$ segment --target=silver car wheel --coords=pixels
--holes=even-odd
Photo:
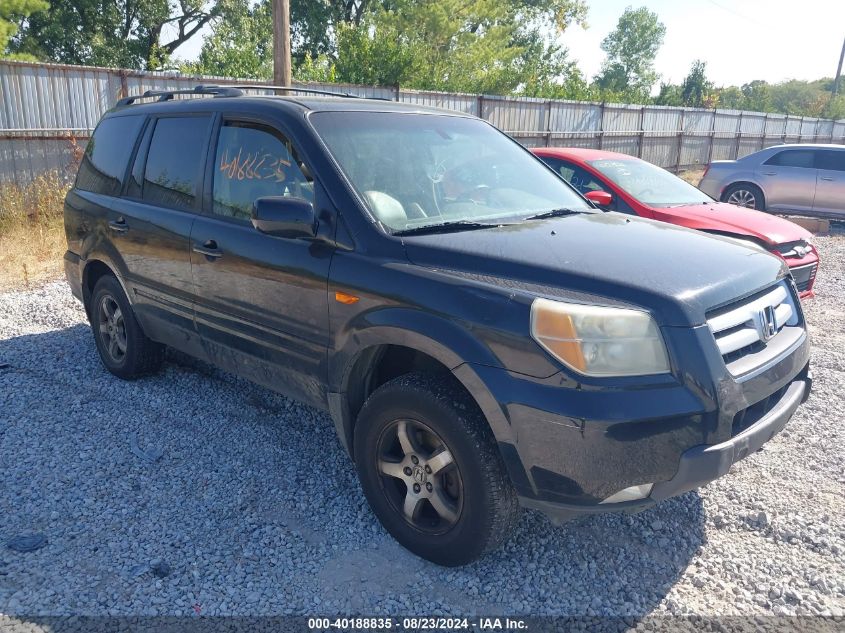
[[[728,203],[747,208],[757,208],[757,201],[754,193],[746,189],[738,189],[730,194],[727,200]]]

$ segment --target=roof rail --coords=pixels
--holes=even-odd
[[[235,87],[211,85],[198,85],[192,89],[159,91],[155,90],[148,90],[140,95],[134,95],[122,98],[116,103],[116,107],[120,107],[134,104],[138,99],[156,98],[160,102],[172,100],[175,95],[183,94],[202,95],[212,95],[216,97],[225,97],[242,96],[243,92]]]
[[[211,95],[215,97],[236,97],[244,95],[243,90],[267,90],[297,92],[347,98],[364,98],[380,100],[389,100],[379,97],[362,97],[349,93],[291,86],[285,86],[261,84],[248,84],[244,85],[198,85],[191,89],[156,91],[158,90],[149,90],[140,95],[127,96],[117,101],[116,108],[131,105],[140,99],[155,98],[160,102],[172,100],[175,95],[185,94],[194,95]]]
[[[346,98],[363,98],[361,96],[343,92],[333,92],[326,90],[299,87],[295,86],[287,86],[260,84],[252,85],[233,85],[232,88],[243,90],[270,90],[296,92],[300,92]]]

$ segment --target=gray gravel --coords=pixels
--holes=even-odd
[[[536,513],[525,513],[515,538],[503,549],[464,569],[444,570],[408,554],[387,535],[369,511],[351,465],[340,448],[328,416],[175,353],[159,376],[130,383],[115,379],[101,367],[82,310],[61,281],[29,292],[0,294],[0,362],[11,366],[0,370],[0,613],[25,615],[102,614],[472,614],[476,613],[604,615],[687,614],[714,615],[845,614],[845,325],[845,236],[819,238],[823,261],[817,294],[807,309],[814,336],[815,393],[783,433],[733,469],[728,477],[639,515],[594,517],[556,528]],[[5,545],[18,536],[38,537],[35,551],[18,552]]]

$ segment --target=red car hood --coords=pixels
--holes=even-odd
[[[679,224],[691,228],[749,236],[771,245],[780,244],[802,240],[808,240],[813,236],[810,232],[789,220],[762,212],[743,208],[726,203],[712,202],[714,203],[665,208],[653,208],[654,218]]]

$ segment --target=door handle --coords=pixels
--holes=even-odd
[[[834,179],[833,177],[821,176],[820,179],[824,181],[834,181]]]
[[[773,176],[777,175],[777,172],[764,172],[764,175],[769,176]]]
[[[129,227],[123,217],[121,217],[116,220],[109,221],[108,225],[111,230],[118,233],[124,233],[128,231]]]
[[[209,258],[216,259],[222,257],[223,253],[222,251],[218,249],[217,244],[215,240],[208,240],[202,244],[193,244],[192,250]]]

